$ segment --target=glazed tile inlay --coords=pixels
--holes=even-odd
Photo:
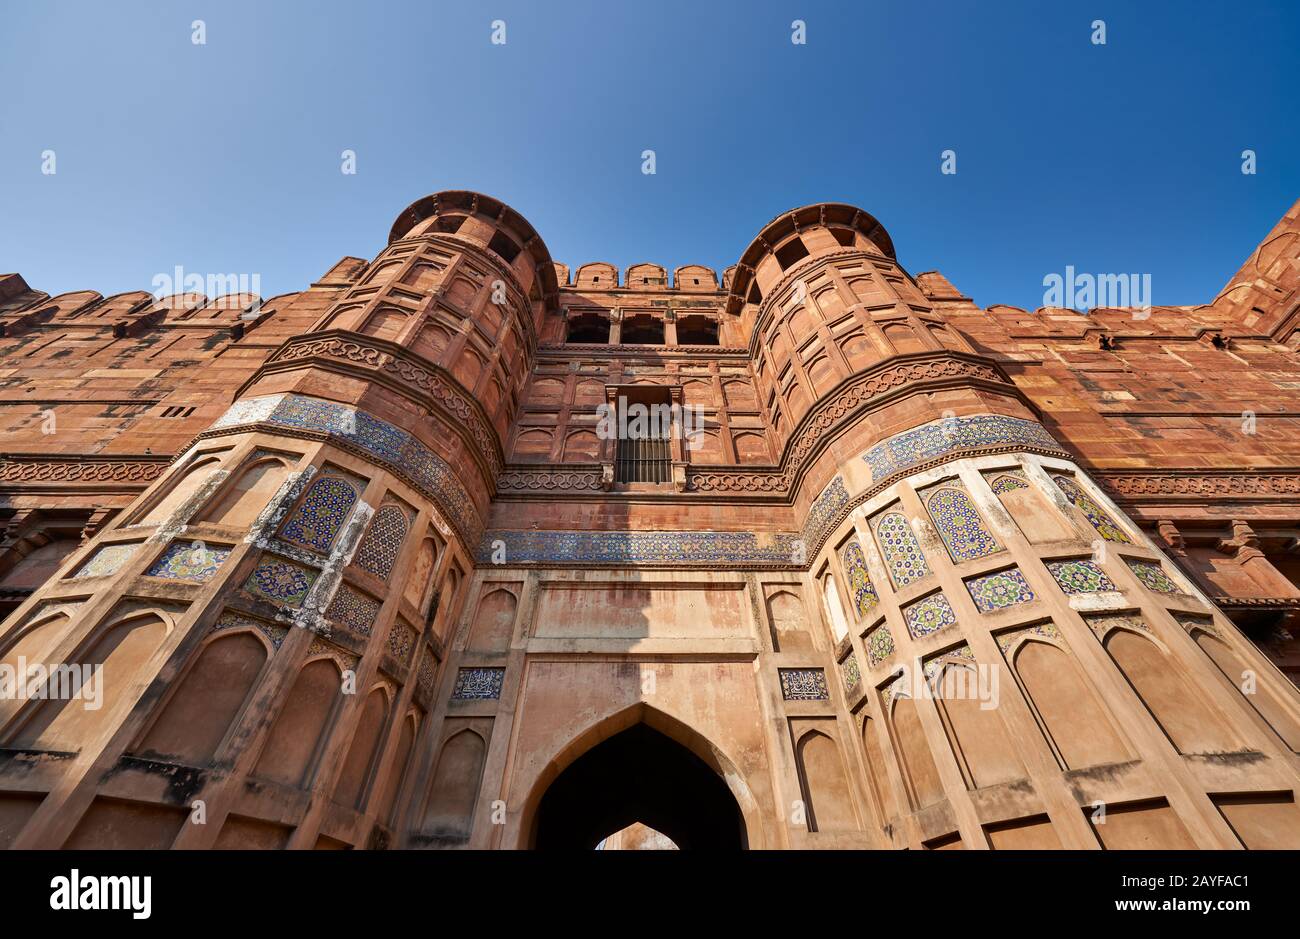
[[[890,512],[879,518],[875,525],[875,535],[895,586],[901,588],[928,575],[930,571],[927,562],[913,530],[905,516],[900,512]]]
[[[761,537],[751,532],[683,531],[622,532],[618,531],[514,531],[493,530],[485,532],[476,556],[481,563],[491,564],[500,540],[510,564],[603,564],[646,563],[687,566],[722,562],[748,565],[789,568],[806,566],[797,559],[807,556],[798,533],[778,532]]]
[[[483,667],[479,668],[459,668],[452,696],[453,700],[466,700],[499,699],[503,685],[505,669],[497,667]]]
[[[354,408],[323,400],[299,395],[285,394],[236,402],[213,427],[225,429],[250,424],[266,424],[330,435],[358,448],[376,461],[395,469],[432,497],[449,516],[463,538],[472,543],[478,540],[482,527],[481,517],[468,492],[445,461],[408,433]]]
[[[347,481],[337,476],[324,475],[312,483],[307,492],[281,529],[281,537],[290,542],[321,553],[328,552],[338,532],[342,527],[358,498],[357,490]]]
[[[931,517],[953,561],[958,563],[979,558],[1003,550],[985,526],[983,520],[967,494],[962,490],[949,486],[943,486],[929,495],[927,505]]]
[[[326,618],[343,625],[355,632],[369,636],[381,607],[381,602],[360,592],[345,584],[339,587],[325,612]]]
[[[873,482],[926,462],[958,451],[996,446],[1022,445],[1059,451],[1061,446],[1041,425],[1034,422],[998,415],[978,415],[967,417],[947,418],[899,434],[870,448],[862,457],[870,467]]]
[[[879,597],[868,575],[865,558],[861,548],[856,540],[850,540],[843,550],[841,557],[841,562],[849,582],[849,587],[853,600],[853,606],[859,620],[869,614],[879,601]]]
[[[1031,601],[1036,597],[1019,569],[1013,569],[998,572],[966,580],[966,586],[978,610],[984,614]]]
[[[1117,587],[1096,564],[1088,560],[1065,560],[1061,561],[1047,562],[1047,568],[1063,591],[1068,594],[1076,594],[1115,591]]]
[[[1072,478],[1062,475],[1053,475],[1053,479],[1072,504],[1082,511],[1090,523],[1106,541],[1131,544],[1132,540],[1099,505],[1084,492]]]
[[[866,646],[869,664],[873,667],[887,660],[895,651],[894,641],[887,625],[882,623],[867,634],[866,641]]]
[[[263,557],[245,584],[245,589],[257,596],[293,607],[300,607],[319,573],[271,554]]]
[[[1029,489],[1030,485],[1021,473],[1009,471],[994,475],[989,482],[992,491],[1000,495],[1022,489]]]
[[[1132,559],[1126,559],[1129,568],[1141,583],[1153,592],[1169,594],[1183,594],[1182,590],[1164,571],[1161,565],[1147,561]]]
[[[73,578],[83,578],[109,576],[117,571],[135,552],[139,546],[138,543],[106,545],[98,549],[93,556],[82,565],[73,576]]]
[[[209,581],[232,551],[230,547],[210,547],[201,542],[173,542],[146,572],[146,576],[200,583]]]
[[[914,638],[920,638],[929,635],[956,623],[956,617],[946,597],[941,593],[935,593],[918,601],[903,609],[904,618],[909,631]]]
[[[389,503],[380,507],[375,513],[354,559],[354,564],[384,580],[388,579],[395,565],[409,529],[409,520],[406,512],[397,504]]]
[[[829,696],[826,683],[824,670],[817,668],[784,668],[778,670],[784,700],[827,700]]]

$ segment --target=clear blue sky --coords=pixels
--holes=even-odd
[[[530,219],[559,261],[730,265],[768,220],[788,208],[819,201],[853,202],[883,221],[909,271],[940,269],[977,302],[1038,306],[1051,272],[1151,273],[1155,304],[1207,302],[1300,193],[1299,2],[907,2],[896,0],[749,2],[308,2],[191,0],[90,2],[0,0],[0,266],[41,289],[148,290],[158,272],[259,273],[264,297],[305,287],[344,254],[371,257],[381,249],[394,216],[416,198],[439,189],[472,188],[501,198]],[[957,175],[938,172],[944,149],[957,151]],[[1258,153],[1258,174],[1241,174],[1241,150]],[[357,151],[357,175],[339,172],[344,148]],[[506,45],[489,42],[493,19],[506,20]],[[1107,45],[1089,41],[1094,19],[1106,20]],[[807,45],[790,43],[794,19],[807,23]],[[206,46],[190,42],[194,19],[206,22]],[[57,174],[41,175],[44,150],[56,151]],[[657,153],[657,174],[640,172],[645,148]]]

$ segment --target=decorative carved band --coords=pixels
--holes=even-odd
[[[554,491],[600,491],[602,488],[601,471],[567,470],[551,470],[515,470],[504,472],[497,480],[497,492]]]
[[[466,545],[475,544],[483,527],[479,509],[452,467],[412,434],[358,409],[327,400],[291,393],[237,400],[209,429],[200,435],[200,439],[233,433],[262,432],[324,440],[366,460],[394,472],[427,497],[446,515]]]
[[[797,427],[780,466],[747,468],[712,465],[687,468],[686,493],[776,496],[791,500],[797,490],[800,470],[817,451],[830,440],[833,430],[848,418],[859,417],[861,409],[879,407],[901,394],[928,390],[954,383],[983,382],[1018,397],[1018,393],[995,366],[963,353],[937,352],[910,354],[907,358],[884,363],[849,379],[806,414]],[[584,467],[563,468],[553,465],[535,469],[512,465],[497,481],[497,492],[560,491],[590,492],[600,489],[599,474]],[[1049,451],[1057,456],[1064,452],[1053,446]]]
[[[496,433],[480,405],[464,391],[454,377],[438,366],[424,361],[403,347],[386,341],[342,331],[327,331],[309,334],[291,339],[269,357],[260,373],[273,370],[273,366],[310,360],[331,360],[378,371],[394,379],[400,391],[417,399],[430,399],[457,420],[452,423],[468,432],[477,451],[494,477],[501,472],[504,460]]]
[[[1097,471],[1093,475],[1118,497],[1127,501],[1141,500],[1145,497],[1169,497],[1199,501],[1208,496],[1229,496],[1241,498],[1274,498],[1300,495],[1300,472],[1228,473],[1213,471],[1202,473],[1168,472],[1126,473],[1120,474]]]
[[[123,488],[142,490],[161,475],[171,459],[167,455],[154,458],[105,458],[74,456],[53,456],[21,454],[9,454],[0,459],[0,488],[10,488],[7,484],[16,484],[16,488],[42,488],[41,484],[57,484],[57,488],[65,488],[69,484],[113,483],[124,484]]]
[[[1282,609],[1300,609],[1300,598],[1294,597],[1269,598],[1261,597],[1247,597],[1217,596],[1212,598],[1217,606],[1229,608]]]
[[[770,471],[757,470],[746,472],[718,471],[715,467],[695,474],[688,469],[687,491],[734,492],[793,493],[799,470],[809,457],[828,437],[828,432],[845,418],[851,416],[866,405],[879,405],[894,392],[909,386],[919,386],[908,390],[917,391],[927,384],[957,381],[977,381],[1003,386],[1018,397],[1018,393],[995,366],[961,354],[944,352],[919,354],[921,358],[908,361],[893,361],[854,376],[836,392],[825,398],[800,421],[800,426],[787,448],[784,463],[778,475]]]

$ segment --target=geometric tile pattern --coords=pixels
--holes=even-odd
[[[856,540],[850,540],[842,552],[841,560],[848,579],[853,599],[853,605],[859,618],[865,617],[879,601],[879,597],[869,578],[863,553],[861,548]]]
[[[1131,559],[1126,559],[1129,567],[1140,582],[1150,590],[1154,592],[1170,594],[1183,594],[1182,590],[1163,570],[1161,565],[1147,561]]]
[[[988,613],[1033,600],[1035,596],[1020,570],[1014,568],[998,572],[967,580],[966,586],[978,610],[982,613]]]
[[[1096,564],[1088,560],[1049,561],[1046,566],[1065,594],[1076,594],[1115,591],[1117,587]]]
[[[927,679],[933,684],[936,676],[944,665],[954,662],[976,664],[976,657],[967,644],[963,645],[926,660],[922,670]],[[939,694],[943,698],[955,699],[960,696],[959,685],[958,688],[950,688],[947,694]],[[937,686],[934,690],[941,691]]]
[[[1054,475],[1053,479],[1071,503],[1083,512],[1092,525],[1105,540],[1114,542],[1132,544],[1131,540],[1128,536],[1103,509],[1082,490],[1074,480],[1067,476]]]
[[[336,592],[325,612],[326,618],[336,623],[341,624],[362,635],[369,635],[382,605],[380,601],[359,592],[344,584]]]
[[[895,650],[895,645],[887,625],[883,623],[868,633],[866,640],[867,657],[870,665],[874,667],[892,656]]]
[[[1029,489],[1030,487],[1026,479],[1017,472],[1006,472],[996,476],[990,484],[992,491],[999,495],[1021,489]]]
[[[930,574],[926,560],[913,531],[905,516],[899,512],[892,512],[880,518],[875,524],[875,534],[895,586],[900,588]]]
[[[825,679],[824,670],[815,668],[808,669],[784,668],[778,670],[784,700],[828,700],[829,696]]]
[[[843,681],[846,691],[851,691],[860,683],[861,675],[856,655],[851,653],[840,665],[841,677]]]
[[[173,542],[146,572],[146,576],[199,583],[208,582],[233,549],[227,547],[211,548],[197,542]]]
[[[343,479],[336,476],[323,476],[312,483],[303,499],[283,526],[280,533],[284,539],[306,548],[324,553],[328,551],[336,535],[346,520],[358,496],[353,486]]]
[[[449,515],[464,539],[471,542],[481,534],[482,522],[471,497],[448,464],[408,433],[354,408],[320,399],[285,394],[244,400],[235,403],[213,426],[223,428],[245,424],[264,423],[329,434],[358,447],[379,463],[393,467],[434,498]]]
[[[477,668],[459,668],[452,696],[453,700],[500,699],[505,669],[498,667],[479,667]]]
[[[843,508],[849,503],[849,495],[842,477],[836,476],[825,488],[811,504],[802,529],[802,538],[809,547],[820,544],[829,527],[835,523]]]
[[[77,578],[109,576],[117,571],[135,552],[139,546],[138,542],[129,544],[115,544],[102,547],[72,576]]]
[[[929,596],[910,605],[903,610],[904,618],[909,631],[915,639],[931,634],[956,623],[956,617],[944,594],[940,592]]]
[[[438,660],[434,655],[432,649],[426,646],[425,651],[420,660],[417,670],[417,684],[420,690],[426,694],[430,692],[436,675]]]
[[[984,525],[978,512],[965,492],[946,486],[931,494],[927,502],[927,508],[954,562],[958,563],[986,556],[1003,550]]]
[[[766,565],[784,567],[806,566],[809,554],[799,534],[792,532],[773,533],[762,539],[753,532],[704,531],[559,531],[495,530],[485,531],[476,556],[482,564],[492,563],[495,540],[503,543],[505,564],[621,564],[644,563],[679,565],[726,563]]]
[[[354,560],[355,565],[385,580],[389,577],[395,564],[409,529],[409,521],[406,512],[396,504],[389,503],[382,506],[376,511]]]
[[[300,606],[319,573],[273,555],[266,555],[261,560],[245,584],[245,589],[252,594],[293,607]]]
[[[970,417],[948,418],[901,433],[870,448],[862,457],[870,466],[873,484],[888,476],[919,464],[956,451],[975,448],[1018,444],[1041,447],[1059,451],[1062,447],[1040,424],[1006,416],[979,415]]]
[[[418,637],[414,629],[400,620],[393,625],[388,637],[388,649],[391,655],[404,664],[409,664],[412,652]]]
[[[211,632],[235,628],[251,628],[262,632],[271,642],[274,648],[278,649],[288,633],[288,627],[255,619],[234,611],[227,610],[223,612],[218,621],[211,628]]]

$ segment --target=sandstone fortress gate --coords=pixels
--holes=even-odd
[[[452,190],[418,200],[397,217],[386,248],[372,261],[345,257],[305,290],[272,298],[39,293],[16,274],[0,276],[1,664],[102,664],[104,707],[11,694],[0,700],[0,845],[16,848],[585,848],[637,822],[687,848],[1299,848],[1300,649],[1292,637],[1300,596],[1300,206],[1290,210],[1210,304],[1151,310],[980,309],[941,274],[906,272],[883,225],[850,204],[807,205],[771,220],[729,269],[556,264],[530,222],[488,195]],[[613,439],[596,432],[599,407],[687,406],[705,415],[697,438]],[[954,682],[986,691],[997,676],[996,702],[929,693]]]

